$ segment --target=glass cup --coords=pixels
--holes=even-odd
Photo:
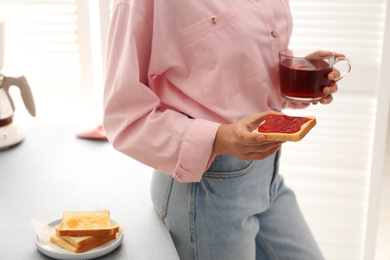
[[[352,68],[351,63],[347,58],[343,57],[335,58],[335,53],[323,50],[313,51],[297,51],[287,49],[279,52],[280,85],[281,95],[288,100],[298,102],[315,102],[326,96],[323,92],[324,87],[332,85],[349,74]],[[328,80],[328,75],[332,70],[333,66],[340,61],[344,61],[348,67],[346,71],[336,79],[332,81]]]

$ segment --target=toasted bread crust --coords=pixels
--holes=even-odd
[[[94,243],[100,239],[104,238],[104,236],[60,236],[59,233],[59,229],[60,225],[56,225],[55,228],[57,236],[59,236],[77,248],[84,247],[89,244]],[[113,227],[113,234],[114,234],[119,232],[119,228],[120,226],[116,223],[112,221],[111,223]]]
[[[88,229],[84,230],[78,229],[80,230],[59,230],[58,232],[59,236],[71,236],[75,237],[92,236],[108,236],[113,234],[113,229],[98,229],[90,230]]]
[[[305,118],[311,119],[310,120],[303,124],[298,132],[292,133],[276,133],[278,132],[272,133],[266,133],[260,132],[256,129],[255,131],[262,134],[265,138],[265,140],[272,141],[288,141],[297,142],[303,139],[306,135],[316,124],[316,118],[313,116],[306,116]]]
[[[116,234],[110,235],[111,236],[100,237],[99,239],[92,243],[90,243],[82,247],[76,247],[61,237],[54,233],[50,237],[50,241],[55,244],[65,249],[74,253],[82,253],[104,244],[116,238]]]

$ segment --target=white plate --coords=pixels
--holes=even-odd
[[[38,235],[36,238],[36,243],[39,251],[46,255],[55,259],[72,260],[77,260],[92,259],[100,257],[105,255],[111,252],[117,248],[122,242],[124,236],[124,232],[114,240],[107,243],[107,246],[103,245],[83,253],[73,253],[61,248],[62,252],[54,251],[48,247],[40,244]],[[61,223],[62,219],[57,220],[52,222],[47,225],[52,226],[57,225]]]

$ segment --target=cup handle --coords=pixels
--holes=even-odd
[[[348,68],[347,72],[342,75],[336,79],[335,78],[334,82],[337,82],[348,75],[350,72],[352,68],[352,66],[350,60],[349,60],[345,57],[337,57],[335,60],[335,61],[334,65],[341,61],[343,61],[347,63],[348,64]]]

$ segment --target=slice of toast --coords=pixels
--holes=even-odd
[[[99,211],[65,211],[63,214],[63,218],[57,233],[60,236],[72,236],[76,237],[83,236],[106,236],[114,234],[114,229],[111,224],[110,215],[108,210],[101,210]]]
[[[285,115],[278,115],[272,114],[267,116],[266,120],[262,122],[259,126],[255,131],[261,133],[265,138],[265,140],[272,141],[290,141],[297,142],[304,138],[309,131],[316,125],[316,119],[314,116],[296,117],[289,116]]]
[[[59,231],[60,225],[56,225],[58,226],[55,226],[56,234],[60,237],[65,240],[72,245],[77,248],[81,248],[86,246],[89,244],[99,241],[99,239],[103,238],[103,236],[81,236],[77,237],[71,236],[61,236],[59,235]],[[118,233],[120,225],[113,221],[111,221],[111,224],[113,228],[113,234]]]
[[[55,233],[53,233],[50,237],[50,241],[55,244],[71,252],[76,253],[82,253],[90,250],[106,243],[116,238],[116,233],[108,236],[97,237],[97,239],[92,243],[87,244],[84,246],[78,248],[73,245]]]

